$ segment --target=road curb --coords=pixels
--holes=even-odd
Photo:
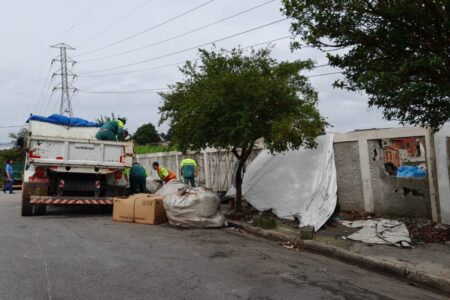
[[[244,222],[228,220],[228,225],[240,228],[249,233],[275,241],[280,241],[284,242],[289,241],[294,244],[300,245],[304,250],[329,257],[335,258],[344,262],[356,265],[362,268],[372,270],[397,276],[419,285],[436,290],[446,295],[450,295],[450,279],[445,279],[410,267],[405,264],[383,260],[375,257],[361,255],[341,248],[311,240],[302,240],[293,238],[290,235],[274,231],[254,227]]]

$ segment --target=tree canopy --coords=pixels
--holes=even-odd
[[[172,135],[172,141],[180,150],[191,149],[195,150],[207,147],[213,147],[230,149],[239,161],[239,165],[236,180],[236,210],[240,209],[241,172],[245,162],[249,156],[257,139],[263,137],[267,148],[274,152],[296,149],[303,145],[310,147],[315,146],[315,138],[324,131],[327,124],[317,110],[318,95],[311,86],[306,77],[300,74],[302,70],[312,68],[313,63],[309,61],[279,62],[270,57],[270,49],[253,50],[249,55],[245,55],[241,49],[213,51],[200,50],[200,64],[195,64],[189,61],[180,69],[185,79],[171,86],[171,92],[160,93],[164,101],[160,108],[161,116],[160,122],[169,122]]]
[[[147,123],[138,128],[136,132],[133,136],[134,141],[138,144],[141,145],[145,145],[157,143],[161,142],[161,138],[157,131],[156,130],[155,126],[151,123]]]
[[[359,90],[364,91],[369,95],[369,105],[382,108],[386,119],[438,129],[450,119],[450,2],[446,0],[407,0],[391,1],[369,0],[365,1],[357,0],[282,0],[284,6],[283,11],[285,15],[294,19],[290,30],[302,39],[292,44],[293,48],[301,48],[304,44],[313,46],[327,52],[330,65],[344,69],[345,79],[336,81],[335,86],[355,91]]]

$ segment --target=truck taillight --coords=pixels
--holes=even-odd
[[[38,167],[35,169],[35,173],[34,175],[39,178],[43,178],[45,175],[45,169],[42,167]]]
[[[96,180],[95,183],[95,189],[100,189],[101,187],[101,185],[100,180]]]
[[[41,158],[41,156],[37,155],[34,154],[34,150],[29,150],[28,153],[28,155],[30,159],[37,158]]]
[[[62,189],[63,187],[64,189],[65,182],[62,178],[59,182],[58,187]]]
[[[118,180],[122,179],[122,172],[121,171],[117,171],[115,174],[115,179]]]

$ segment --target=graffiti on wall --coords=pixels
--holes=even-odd
[[[384,162],[385,170],[390,175],[400,177],[421,177],[426,176],[426,165],[425,148],[420,137],[409,137],[408,138],[386,139],[381,140]]]

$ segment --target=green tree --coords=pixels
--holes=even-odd
[[[164,101],[160,108],[161,116],[160,124],[168,120],[172,133],[172,142],[181,150],[189,149],[196,150],[207,147],[230,149],[238,160],[238,167],[235,179],[236,193],[235,209],[238,213],[241,209],[242,183],[242,173],[244,165],[252,151],[255,141],[259,138],[264,137],[267,148],[274,152],[296,149],[301,146],[314,147],[316,137],[323,132],[327,124],[317,110],[317,94],[310,85],[306,77],[300,74],[302,70],[312,68],[313,64],[309,61],[279,62],[271,58],[269,49],[254,50],[247,57],[240,48],[230,51],[212,51],[200,50],[200,65],[188,61],[181,70],[185,79],[171,86],[171,92],[160,93]]]
[[[100,117],[95,120],[98,124],[103,125],[103,124],[108,122],[112,120],[116,120],[117,119],[122,118],[126,120],[128,119],[125,117],[120,117],[118,114],[117,116],[113,113],[111,113],[111,116],[105,116],[101,115]]]
[[[293,48],[301,48],[304,44],[315,47],[327,52],[330,65],[344,69],[345,79],[336,81],[335,86],[354,91],[365,91],[369,96],[369,105],[383,108],[384,116],[387,120],[397,120],[404,124],[408,123],[438,130],[450,118],[450,2],[446,0],[407,0],[391,1],[369,0],[282,0],[284,5],[283,14],[292,18],[291,31],[303,40],[292,43]]]
[[[13,140],[12,141],[16,148],[20,149],[21,150],[25,148],[28,140],[28,131],[26,128],[22,128],[18,131],[20,132],[13,133],[9,133],[9,137]]]
[[[147,123],[138,128],[136,132],[133,136],[134,141],[138,144],[141,145],[145,145],[157,143],[161,142],[161,140],[160,136],[156,130],[155,126],[151,123]]]

